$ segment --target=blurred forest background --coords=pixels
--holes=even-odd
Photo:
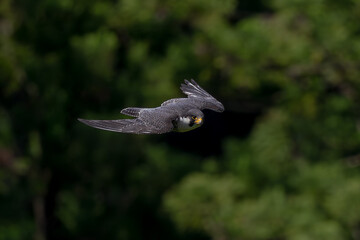
[[[360,239],[360,112],[360,0],[354,0],[240,0],[76,0],[0,0],[0,240],[125,239],[165,239],[262,240]],[[120,109],[130,106],[156,107],[167,99],[184,96],[178,88],[185,78],[193,78],[207,91],[225,104],[225,113],[206,112],[205,125],[193,132],[150,136],[119,134],[92,129],[78,122],[76,118],[105,119],[121,118]]]

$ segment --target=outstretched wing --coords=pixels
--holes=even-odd
[[[108,120],[95,120],[77,119],[81,122],[89,126],[100,129],[109,131],[126,133],[141,134],[160,134],[171,131],[173,129],[169,126],[168,126],[161,128],[151,125],[146,123],[140,119],[130,119]]]
[[[190,83],[188,80],[185,80],[185,84],[181,84],[180,90],[181,89],[188,97],[189,98],[194,99],[197,104],[198,104],[200,109],[208,109],[219,112],[223,112],[224,110],[224,106],[217,100],[207,92],[203,89],[202,89],[192,78]]]

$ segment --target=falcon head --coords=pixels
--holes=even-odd
[[[201,126],[203,122],[203,119],[204,115],[200,110],[196,109],[190,109],[185,116],[182,116],[173,121],[174,128],[173,131],[180,132],[186,132],[192,130]]]
[[[190,119],[189,125],[190,127],[195,126],[197,127],[202,125],[203,124],[203,120],[204,116],[203,112],[198,109],[192,109],[188,111],[186,116],[189,120]]]

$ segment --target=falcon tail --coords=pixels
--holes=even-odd
[[[122,110],[121,111],[122,114],[134,117],[139,117],[141,110],[145,109],[143,108],[131,107],[127,107],[129,108],[126,108]]]

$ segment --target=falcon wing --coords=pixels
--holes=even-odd
[[[209,109],[218,112],[223,112],[224,110],[224,106],[217,100],[207,92],[203,89],[202,89],[192,78],[190,83],[188,80],[185,80],[185,84],[181,84],[181,85],[180,89],[190,98],[194,100],[198,104],[200,109]]]
[[[95,120],[77,119],[81,122],[89,126],[100,129],[109,131],[126,133],[141,134],[160,134],[165,133],[171,131],[173,127],[171,123],[171,125],[164,126],[161,128],[151,125],[146,123],[140,119],[130,119],[108,120]]]

